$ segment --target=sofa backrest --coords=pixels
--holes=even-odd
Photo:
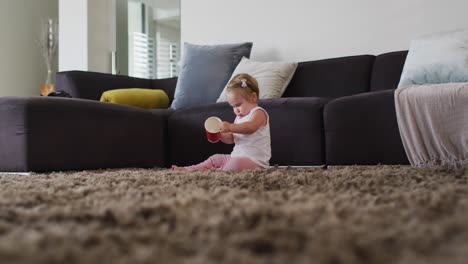
[[[375,56],[369,55],[360,55],[358,56],[353,56],[321,60],[304,62],[300,62],[296,71],[290,83],[282,97],[325,97],[334,98],[361,93],[370,91],[370,80]]]
[[[173,78],[159,79],[155,79],[151,80],[152,86],[152,88],[157,89],[161,89],[165,91],[169,98],[171,104],[174,98],[174,95],[177,82],[177,77],[171,77]]]
[[[74,98],[94,100],[100,100],[102,93],[108,90],[124,88],[151,88],[152,85],[151,80],[120,75],[115,75],[104,73],[81,71],[65,71],[61,72],[58,72],[56,76],[56,86],[57,90],[63,90],[68,93]]]
[[[399,82],[403,67],[408,51],[396,51],[375,56],[371,55],[364,55],[344,57],[313,61],[300,62],[296,71],[290,83],[282,97],[322,97],[335,98],[367,92],[391,89],[396,89]]]
[[[370,92],[392,89],[396,89],[398,85],[401,75],[408,51],[397,51],[379,55],[375,57],[370,86]]]

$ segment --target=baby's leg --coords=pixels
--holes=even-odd
[[[260,166],[248,158],[242,157],[231,157],[230,159],[222,168],[223,171],[240,171],[250,169],[260,169],[264,168]]]
[[[193,171],[204,170],[222,168],[228,161],[231,158],[230,155],[218,154],[216,154],[211,156],[206,160],[201,163],[195,165],[183,167],[178,167],[174,165],[172,167],[173,170],[180,170]]]

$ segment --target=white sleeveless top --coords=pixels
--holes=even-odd
[[[265,126],[260,127],[257,131],[251,134],[243,134],[233,133],[234,141],[235,145],[233,150],[231,154],[232,157],[245,157],[250,159],[257,164],[262,167],[267,168],[269,165],[269,161],[271,157],[271,140],[270,135],[269,116],[267,112],[262,108],[257,106],[250,111],[249,114],[241,118],[237,117],[233,123],[238,124],[243,123],[249,121],[252,117],[253,113],[258,110],[264,111],[267,117],[267,121]]]

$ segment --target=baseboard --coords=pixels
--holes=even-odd
[[[326,166],[324,165],[309,165],[299,166],[301,165],[297,166],[279,166],[273,165],[275,166],[271,166],[268,168],[326,168]]]
[[[6,174],[21,175],[28,176],[32,174],[28,172],[0,172],[0,176],[2,174]]]

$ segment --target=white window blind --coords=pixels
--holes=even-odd
[[[156,78],[169,78],[174,77],[178,75],[178,70],[177,66],[179,50],[178,44],[170,42],[166,40],[161,40],[157,42],[156,63],[157,61],[157,71]]]
[[[155,56],[154,51],[154,45],[155,41],[154,38],[150,37],[146,34],[137,32],[133,32],[132,51],[132,72],[133,72],[132,76],[136,77],[145,78],[154,78],[154,67],[155,63],[154,60]]]

